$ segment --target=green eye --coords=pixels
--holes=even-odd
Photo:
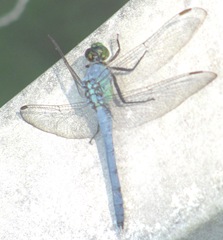
[[[85,56],[89,61],[94,62],[94,61],[97,62],[101,62],[105,60],[109,57],[109,51],[102,43],[98,42],[97,43],[93,43],[91,46],[91,48],[87,49],[85,53]]]

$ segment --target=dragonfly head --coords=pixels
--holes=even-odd
[[[85,57],[91,62],[102,62],[106,60],[109,56],[109,51],[102,43],[98,42],[97,43],[93,43],[90,48],[88,48],[85,52]]]

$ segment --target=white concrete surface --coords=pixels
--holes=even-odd
[[[125,230],[119,235],[111,217],[113,212],[104,156],[103,144],[99,136],[93,145],[88,144],[88,140],[69,140],[46,133],[34,128],[23,121],[19,113],[20,106],[27,104],[62,104],[76,101],[72,79],[61,60],[0,109],[0,240],[34,240],[109,239],[177,240],[175,239],[218,240],[223,238],[223,153],[222,149],[223,143],[223,94],[222,70],[223,42],[223,22],[221,0],[170,1],[160,0],[132,0],[122,9],[67,55],[68,59],[82,77],[84,73],[83,51],[94,41],[103,41],[107,45],[119,33],[123,51],[138,44],[154,32],[168,20],[186,7],[200,7],[207,10],[208,15],[203,25],[190,42],[169,63],[153,76],[153,79],[164,79],[186,72],[201,70],[209,70],[217,73],[219,78],[186,101],[176,109],[161,118],[139,127],[121,132],[113,132],[118,166],[125,206]]]

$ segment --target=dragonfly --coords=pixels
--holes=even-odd
[[[148,84],[142,88],[138,87],[138,81],[131,78],[126,78],[125,82],[126,86],[130,84],[136,88],[129,90],[124,89],[121,81],[116,73],[119,72],[127,74],[134,71],[143,59],[147,59],[148,63],[146,71],[151,74],[159,69],[169,61],[186,45],[203,22],[207,14],[205,10],[200,8],[190,8],[179,13],[166,22],[156,33],[134,48],[120,57],[121,47],[118,34],[116,39],[117,49],[110,57],[110,52],[106,46],[99,42],[94,43],[85,52],[85,56],[89,63],[86,67],[85,77],[82,80],[68,62],[59,46],[51,36],[50,38],[56,49],[59,53],[72,76],[76,85],[77,92],[80,96],[80,101],[72,104],[64,105],[26,105],[21,107],[20,112],[22,117],[26,122],[43,131],[67,138],[80,139],[89,138],[93,140],[100,130],[104,144],[111,188],[112,198],[114,209],[115,223],[121,230],[124,226],[124,206],[120,183],[117,168],[112,134],[114,129],[119,129],[123,127],[133,127],[138,126],[160,117],[172,110],[182,103],[186,99],[197,92],[215,79],[217,75],[209,71],[199,71],[187,73],[157,82],[153,84]]]

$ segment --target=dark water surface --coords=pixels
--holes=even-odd
[[[47,34],[51,34],[60,44],[65,54],[74,47],[92,32],[111,16],[127,2],[127,0],[51,0],[44,1],[26,0],[1,0],[0,3],[0,107],[8,101],[26,86],[51,66],[60,58],[47,38]],[[14,16],[16,16],[14,21],[10,13]]]

